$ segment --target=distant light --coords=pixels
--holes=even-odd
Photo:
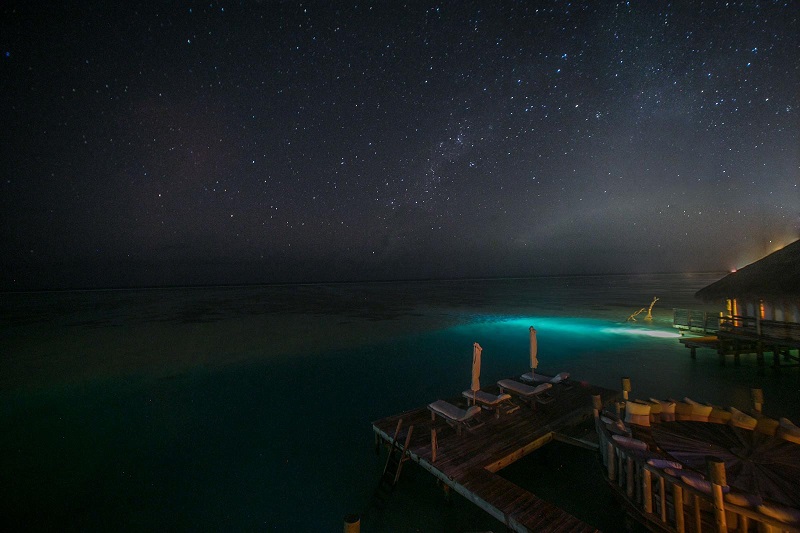
[[[735,269],[734,267],[731,271],[731,273],[736,273],[737,271],[736,267]]]

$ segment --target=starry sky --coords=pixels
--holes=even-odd
[[[729,270],[753,261],[800,236],[800,3],[796,1],[464,2],[265,2],[48,2],[3,3],[0,21],[2,113],[1,289],[217,284]]]

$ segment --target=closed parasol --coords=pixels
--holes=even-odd
[[[475,393],[480,390],[480,381],[481,359],[482,347],[476,342],[473,346],[472,378],[471,385],[471,390],[473,393],[473,405],[475,402]]]
[[[537,349],[538,351],[536,331],[532,325],[529,329],[530,333],[530,358],[531,380],[535,382],[534,369],[538,368]]]

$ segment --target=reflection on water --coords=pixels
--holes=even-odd
[[[469,382],[473,341],[483,345],[482,381],[489,382],[526,371],[529,325],[537,327],[541,373],[570,372],[574,378],[617,389],[622,375],[631,376],[634,397],[690,396],[695,399],[747,407],[751,386],[765,389],[766,409],[798,419],[798,371],[794,368],[758,374],[754,359],[720,368],[715,354],[702,354],[692,361],[671,330],[672,308],[701,307],[691,295],[720,275],[662,275],[495,280],[20,294],[4,295],[0,308],[3,352],[0,367],[3,477],[17,482],[0,489],[0,514],[25,528],[53,529],[68,523],[81,530],[202,529],[246,530],[263,529],[313,531],[340,529],[343,515],[364,510],[383,464],[372,452],[371,420],[458,394]],[[408,474],[383,513],[364,527],[372,531],[445,530],[463,523],[453,516],[486,518],[473,506],[454,503],[457,512],[419,494],[437,493],[430,476]],[[658,295],[653,321],[625,322],[631,313],[647,304]]]

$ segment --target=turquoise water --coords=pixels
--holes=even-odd
[[[1,311],[3,348],[0,370],[2,479],[14,481],[0,484],[0,515],[15,529],[56,530],[230,530],[319,531],[340,530],[344,514],[365,513],[363,531],[454,531],[500,528],[497,522],[458,497],[446,503],[431,476],[408,467],[384,511],[366,513],[384,459],[375,455],[370,421],[458,393],[469,385],[472,342],[483,346],[483,384],[526,371],[529,325],[538,331],[540,372],[570,371],[574,378],[617,389],[622,375],[632,377],[633,396],[683,397],[747,407],[751,386],[765,389],[766,412],[800,419],[800,379],[797,369],[759,372],[754,359],[744,358],[741,366],[719,366],[715,354],[702,352],[692,361],[670,326],[673,307],[704,308],[691,295],[722,274],[705,274],[298,286],[21,294],[4,295]],[[626,317],[652,300],[659,295],[652,322],[625,322]]]

